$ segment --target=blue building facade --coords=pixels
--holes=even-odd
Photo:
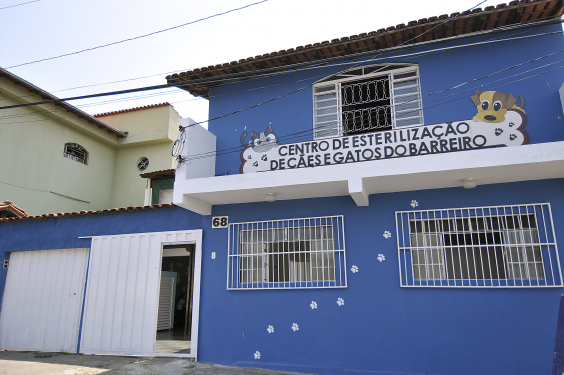
[[[559,91],[564,81],[561,68],[562,30],[555,1],[523,2],[429,21],[428,28],[397,27],[407,43],[389,42],[387,31],[361,36],[382,48],[358,52],[350,51],[350,40],[331,42],[349,52],[334,55],[306,54],[323,44],[237,64],[254,64],[257,72],[245,76],[235,68],[211,67],[221,74],[195,77],[196,71],[168,78],[170,82],[188,80],[188,91],[210,99],[209,133],[190,124],[184,131],[186,136],[174,187],[174,207],[84,215],[3,220],[0,224],[0,260],[8,260],[15,252],[91,247],[90,258],[97,251],[93,239],[132,234],[201,231],[198,250],[202,260],[195,270],[199,302],[192,329],[198,361],[308,373],[449,374],[518,374],[549,373],[552,363],[559,304],[563,284],[558,240],[564,236],[564,176],[564,117]],[[81,350],[79,337],[78,353],[110,353],[113,344],[101,345],[94,351]],[[0,295],[5,293],[10,267],[0,271]],[[88,312],[88,305],[82,309],[79,333],[87,331]],[[86,283],[100,283],[89,267]],[[162,239],[161,252],[168,244],[193,242]],[[440,24],[438,37],[429,28]],[[415,39],[427,31],[433,37]],[[126,354],[141,354],[132,346]],[[86,302],[92,289],[86,284]]]

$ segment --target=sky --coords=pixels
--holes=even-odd
[[[376,30],[423,18],[464,11],[479,4],[481,0],[387,0],[265,0],[189,0],[0,0],[0,66],[41,88],[61,98],[164,84],[168,74],[234,61],[249,57]],[[68,102],[91,114],[101,113],[165,102],[170,102],[182,117],[190,117],[199,122],[208,119],[208,102],[180,89],[168,88],[163,90],[72,101]],[[195,21],[246,6],[245,8],[143,38],[55,59],[19,66],[18,65],[132,38]],[[497,5],[502,1],[487,0],[478,7]]]

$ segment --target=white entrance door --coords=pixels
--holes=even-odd
[[[158,313],[162,250],[162,243],[195,242],[201,265],[201,230],[186,231],[143,233],[93,237],[92,241],[80,349],[80,353],[105,354],[147,355],[153,353],[156,335]],[[195,358],[197,352],[194,348],[190,356]],[[199,307],[199,272],[198,274],[198,309]],[[192,334],[192,347],[195,348],[194,339]],[[197,344],[197,327],[196,329],[196,346]]]
[[[76,352],[77,346],[86,270],[89,248],[71,249],[11,252],[10,260],[0,316],[0,349],[7,350],[59,351]]]

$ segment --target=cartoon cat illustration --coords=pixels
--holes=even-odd
[[[265,131],[258,134],[252,131],[251,135],[252,137],[250,141],[246,142],[245,141],[247,134],[245,130],[241,136],[240,141],[243,146],[251,146],[253,150],[260,153],[269,151],[273,148],[278,146],[276,137],[270,125],[269,124]]]

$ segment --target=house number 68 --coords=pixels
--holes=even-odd
[[[228,216],[221,216],[219,217],[213,217],[212,220],[212,228],[226,228],[228,225]]]

